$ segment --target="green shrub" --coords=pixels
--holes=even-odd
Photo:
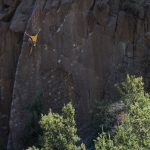
[[[101,132],[103,133],[99,134],[99,136],[98,136],[96,141],[95,142],[95,149],[98,150],[111,150],[113,147],[113,142],[110,138],[110,135],[108,138],[108,136],[105,132]]]
[[[137,78],[134,76],[127,76],[127,78],[125,82],[121,83],[118,87],[121,94],[122,99],[125,105],[124,120],[122,124],[117,126],[115,135],[110,139],[108,135],[105,133],[100,134],[98,137],[95,141],[95,149],[97,150],[101,147],[102,150],[128,150],[126,149],[133,150],[137,149],[140,150],[146,150],[150,149],[150,95],[144,91],[144,85],[141,77]]]
[[[42,129],[43,133],[43,134],[40,139],[41,150],[85,150],[85,148],[84,144],[82,144],[78,146],[76,145],[80,143],[80,139],[77,134],[77,130],[75,121],[74,116],[75,118],[75,110],[70,102],[69,104],[65,105],[64,106],[62,110],[62,115],[57,114],[50,111],[48,114],[49,115],[42,115],[40,122],[40,125]],[[33,147],[27,150],[33,150],[37,148]]]
[[[28,150],[39,150],[41,149],[34,147],[36,146],[34,146],[27,149]]]
[[[112,125],[115,120],[115,116],[114,113],[111,113],[109,112],[110,108],[111,102],[107,102],[107,101],[102,100],[100,101],[98,103],[98,100],[95,104],[93,110],[93,118],[92,123],[93,127],[97,130],[100,130],[103,126],[104,131],[109,130],[110,130],[110,129]]]

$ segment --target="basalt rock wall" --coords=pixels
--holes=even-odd
[[[115,94],[114,83],[121,81],[127,73],[141,75],[144,77],[146,88],[150,89],[149,82],[150,74],[149,70],[150,58],[149,59],[150,51],[150,0],[140,0],[133,4],[130,3],[130,0],[67,0],[21,0],[15,1],[7,0],[0,0],[0,28],[1,36],[0,51],[1,53],[0,58],[1,72],[0,81],[1,91],[0,116],[1,120],[6,117],[5,124],[0,125],[0,132],[1,136],[5,136],[5,144],[8,140],[7,149],[12,149],[19,150],[24,148],[24,144],[22,143],[22,139],[26,133],[25,129],[31,118],[31,114],[28,108],[34,101],[35,97],[42,93],[43,97],[43,112],[47,113],[50,107],[54,111],[59,112],[64,103],[71,101],[73,102],[77,111],[77,123],[82,135],[82,130],[86,130],[86,126],[90,123],[92,116],[92,108],[95,100],[108,99],[115,99]],[[32,46],[27,37],[24,33],[26,32],[32,35],[36,34],[40,30],[36,46],[31,50]],[[9,132],[9,141],[8,139]]]

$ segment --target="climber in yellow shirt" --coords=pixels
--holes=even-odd
[[[26,33],[24,34],[28,36],[30,41],[32,42],[32,46],[30,51],[30,55],[32,52],[32,48],[35,47],[36,47],[37,39],[38,41],[38,36],[41,30],[40,29],[36,35],[31,35],[25,32]]]
[[[39,30],[39,32],[35,35],[31,35],[25,32],[25,34],[29,37],[32,42],[34,47],[35,47],[38,39],[38,34],[39,34],[41,30]]]

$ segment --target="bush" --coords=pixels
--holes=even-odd
[[[42,115],[40,122],[40,125],[42,129],[43,133],[43,134],[40,139],[41,150],[85,150],[85,148],[84,144],[77,146],[78,143],[79,145],[80,139],[77,134],[76,124],[75,121],[74,116],[75,118],[75,110],[70,102],[69,104],[65,105],[62,110],[62,115],[57,114],[50,111],[48,114],[49,115]],[[31,148],[27,149],[29,150],[33,150],[37,148],[33,147]]]
[[[34,146],[27,149],[28,150],[39,150],[41,149],[34,147],[36,146]]]
[[[127,78],[125,82],[121,83],[118,87],[121,94],[122,99],[125,105],[124,116],[124,120],[122,124],[117,126],[116,128],[116,132],[113,138],[109,138],[108,134],[104,133],[104,132],[98,136],[98,137],[95,141],[95,150],[99,150],[99,148],[103,150],[128,150],[126,149],[133,150],[137,149],[140,150],[146,150],[150,149],[150,96],[149,94],[144,92],[144,85],[141,77],[137,78],[134,76],[127,76]]]
[[[100,130],[103,126],[104,131],[112,129],[111,128],[111,127],[115,120],[115,114],[113,113],[108,112],[110,111],[110,108],[112,103],[104,100],[100,100],[102,101],[96,101],[95,106],[94,104],[93,114],[93,118],[92,123],[93,127],[97,130]]]

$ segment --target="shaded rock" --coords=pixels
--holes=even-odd
[[[145,43],[145,44],[149,49],[150,47],[150,32],[146,33],[144,37]]]
[[[26,25],[33,9],[34,4],[34,0],[23,0],[17,8],[13,17],[12,20],[10,27],[10,29],[16,32],[24,32],[26,27]]]
[[[0,35],[1,33],[0,40],[1,40],[0,45],[0,136],[0,143],[5,146],[7,145],[7,141],[9,132],[9,118],[11,106],[12,98],[13,85],[15,77],[15,72],[17,64],[18,57],[20,53],[20,47],[21,43],[20,38],[22,38],[21,35],[11,32],[8,27],[9,25],[9,24],[4,22],[0,22]]]

